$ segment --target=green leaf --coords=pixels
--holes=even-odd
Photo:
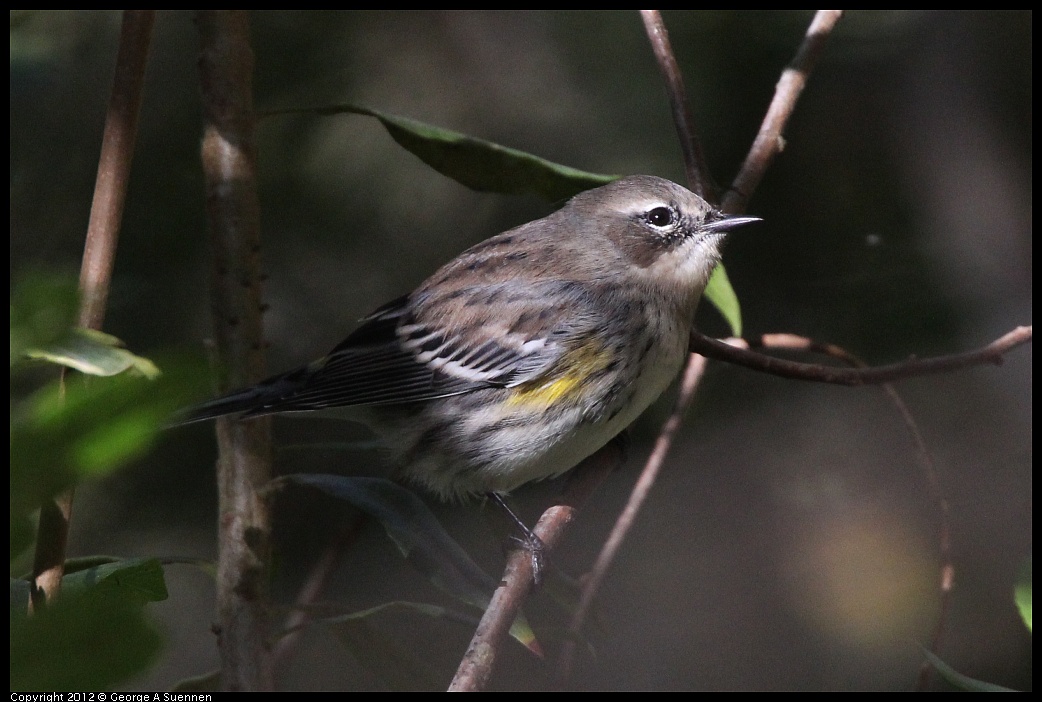
[[[168,597],[162,565],[157,558],[138,558],[103,563],[67,573],[62,580],[62,596],[91,592],[91,590],[106,591],[110,594],[142,605],[148,602],[164,601]]]
[[[36,274],[22,277],[11,292],[10,347],[10,361],[12,367],[25,359],[26,351],[31,348],[47,346],[66,335],[75,322],[78,303],[78,294],[74,279],[55,275]]]
[[[483,610],[487,607],[497,583],[474,562],[465,551],[444,529],[423,501],[412,492],[393,482],[382,478],[320,474],[291,474],[274,480],[270,485],[273,490],[292,483],[317,488],[336,498],[344,500],[380,521],[409,564],[418,570],[437,587],[459,600]],[[537,651],[534,635],[523,616],[519,615],[511,629],[511,635],[530,650]]]
[[[1015,692],[1011,689],[971,678],[958,672],[935,655],[929,651],[924,649],[924,654],[929,662],[936,668],[942,677],[953,686],[967,691],[982,692]]]
[[[444,682],[434,669],[413,649],[403,645],[395,638],[382,631],[378,619],[386,613],[404,609],[434,619],[455,618],[446,608],[414,602],[391,602],[363,611],[321,619],[321,623],[331,627],[344,647],[351,652],[360,664],[378,678],[391,690],[444,690]]]
[[[439,172],[476,191],[509,194],[534,194],[553,202],[565,200],[580,192],[612,182],[621,176],[586,172],[546,160],[529,153],[407,118],[352,104],[342,104],[325,107],[288,109],[271,111],[265,115],[307,114],[325,116],[347,114],[370,116],[378,119],[395,141]],[[704,295],[722,314],[736,336],[740,336],[742,327],[739,303],[722,266],[717,266]]]
[[[42,360],[72,368],[88,375],[111,376],[128,370],[132,370],[148,378],[157,378],[160,374],[158,368],[149,360],[131,353],[118,338],[95,330],[74,328],[62,337],[43,347],[33,347],[26,349],[25,354],[29,359]]]
[[[12,691],[95,691],[106,690],[142,671],[154,661],[161,647],[161,637],[147,621],[137,595],[122,588],[109,586],[88,589],[78,594],[65,594],[55,603],[29,617],[12,618],[10,632],[10,686]]]
[[[25,277],[14,287],[11,304],[11,367],[26,359],[43,360],[73,368],[89,375],[110,376],[130,369],[152,379],[160,374],[153,362],[129,352],[118,338],[99,331],[75,328],[78,294],[75,284],[70,278],[38,274]]]
[[[166,600],[168,596],[163,568],[159,559],[151,558],[120,559],[112,556],[91,556],[67,560],[61,587],[62,597],[77,597],[81,596],[112,597],[126,602],[141,604]],[[11,617],[26,617],[28,607],[29,575],[22,578],[11,578]]]
[[[1032,631],[1032,558],[1029,556],[1020,567],[1014,590],[1014,598],[1022,619],[1029,631]]]
[[[48,498],[84,479],[107,475],[146,453],[166,426],[174,411],[205,395],[207,374],[200,363],[170,362],[163,377],[153,381],[126,373],[109,377],[88,378],[80,376],[67,380],[64,393],[56,381],[11,407],[11,488],[12,528]]]
[[[370,116],[378,119],[395,141],[437,171],[476,191],[509,194],[534,194],[553,202],[567,199],[580,192],[612,182],[621,176],[586,172],[540,158],[529,153],[407,118],[352,104],[343,104],[325,107],[290,109],[271,111],[265,115],[308,114],[324,116],[346,114]]]
[[[61,597],[28,617],[27,612],[29,585],[25,579],[11,581],[11,689],[21,691],[44,690],[104,690],[146,668],[154,660],[162,640],[145,618],[143,610],[145,603],[167,599],[167,591],[162,567],[157,559],[139,559],[116,560],[103,556],[70,561],[62,581]]]
[[[442,527],[428,507],[412,492],[388,480],[380,478],[343,476],[324,474],[290,474],[273,481],[273,489],[287,483],[311,486],[347,502],[377,519],[406,559],[438,587],[463,601],[483,609],[488,603],[490,594],[496,587],[496,581],[483,571]]]
[[[715,268],[704,293],[705,297],[721,314],[729,325],[733,336],[742,337],[742,324],[740,307],[738,299],[730,283],[723,265],[719,265]]]

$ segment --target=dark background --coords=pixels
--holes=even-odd
[[[605,585],[576,682],[583,689],[908,689],[938,613],[938,508],[902,423],[879,389],[850,389],[781,380],[714,363],[659,484]],[[840,344],[875,364],[976,348],[1019,324],[1031,324],[1032,38],[1030,12],[848,12],[830,41],[786,133],[786,146],[748,207],[766,223],[732,235],[723,258],[743,306],[746,334],[786,331]],[[654,174],[683,181],[682,165],[662,83],[636,12],[259,12],[253,15],[258,110],[353,102],[444,126],[593,172]],[[396,145],[373,119],[273,117],[258,128],[270,368],[287,369],[326,353],[368,311],[409,289],[466,246],[552,209],[539,200],[475,193],[436,173]],[[968,675],[1021,688],[1031,688],[1031,639],[1015,612],[1011,590],[1016,570],[1031,551],[1031,346],[1012,352],[1004,365],[908,381],[899,385],[929,445],[952,513],[956,586],[941,657]],[[207,246],[199,162],[198,38],[189,13],[159,14],[106,330],[145,355],[165,350],[202,352],[209,332]],[[11,14],[11,275],[35,269],[78,272],[118,34],[119,14],[110,12],[33,12]],[[812,15],[804,12],[665,12],[713,174],[726,185],[749,147],[782,69],[794,54]],[[213,435],[202,425],[169,433],[155,456],[77,493],[70,554],[214,556]],[[159,666],[128,688],[160,688],[216,667],[211,581],[196,569],[170,567],[170,599],[153,609],[170,642]],[[402,562],[378,526],[367,525],[322,596],[359,610],[394,598],[452,604]],[[276,599],[287,604],[333,534],[353,518],[343,506],[301,492],[278,503]],[[630,461],[593,497],[554,563],[575,576],[589,568],[640,467],[669,403],[661,403],[634,427]],[[286,689],[366,689],[381,685],[321,627],[308,631],[278,676]],[[447,683],[470,637],[468,627],[399,614],[379,623]],[[500,568],[501,535],[478,506],[434,506],[446,526],[491,573]],[[322,450],[281,453],[279,472],[380,472],[370,456]],[[494,684],[501,689],[544,688],[551,667],[512,645]],[[362,436],[330,423],[286,420],[275,425],[280,444]],[[555,652],[565,614],[544,592],[526,607],[546,648]],[[514,496],[519,510],[532,521],[561,483],[529,486]],[[716,314],[704,305],[698,323],[708,333],[726,333]]]

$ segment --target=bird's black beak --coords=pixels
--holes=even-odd
[[[728,232],[738,227],[751,223],[763,221],[761,218],[749,216],[736,216],[722,215],[720,219],[703,224],[702,229],[707,230],[711,232],[724,233]]]

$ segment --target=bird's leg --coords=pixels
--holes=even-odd
[[[528,551],[531,561],[534,583],[537,587],[541,584],[543,572],[545,565],[545,546],[541,539],[530,530],[508,505],[502,496],[490,491],[486,496],[505,511],[521,533],[522,537],[512,537]]]

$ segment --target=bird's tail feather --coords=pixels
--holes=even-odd
[[[260,416],[272,413],[271,405],[287,393],[287,381],[288,374],[271,378],[258,385],[231,393],[183,410],[173,421],[175,426],[213,419],[225,416],[251,417]]]

